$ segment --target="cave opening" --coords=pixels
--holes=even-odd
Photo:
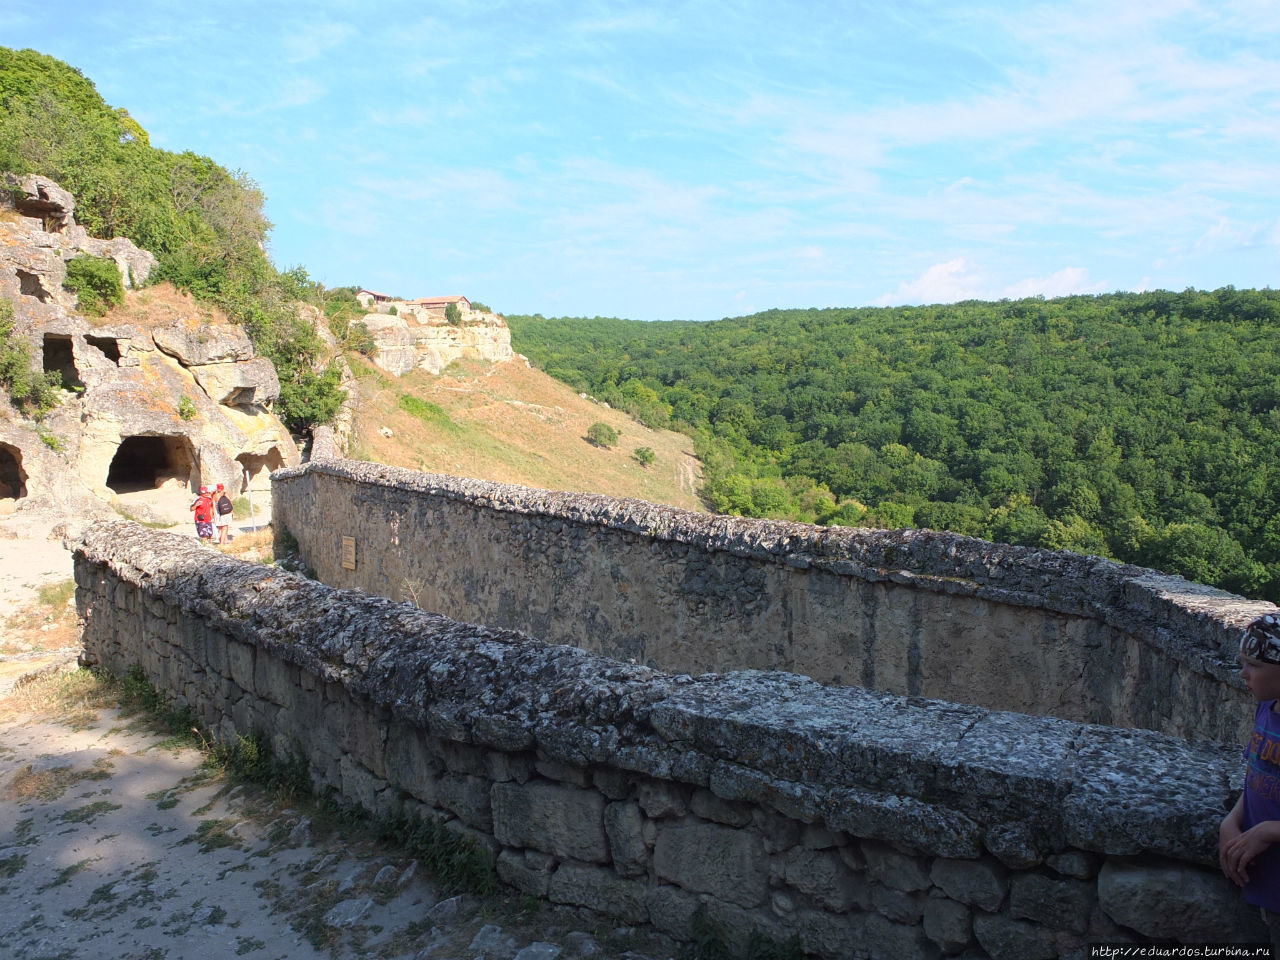
[[[85,339],[92,346],[98,349],[109,360],[118,365],[121,358],[121,353],[118,340],[113,337],[86,335]]]
[[[154,489],[171,484],[187,486],[192,482],[195,466],[195,456],[189,439],[184,436],[135,435],[123,439],[110,464],[106,485],[118,494]]]
[[[61,384],[64,389],[83,389],[84,385],[76,369],[71,335],[45,334],[43,341],[43,368],[45,372],[56,373],[61,377]]]
[[[27,495],[26,481],[27,475],[22,466],[22,454],[19,448],[10,444],[0,442],[0,499],[20,499]]]

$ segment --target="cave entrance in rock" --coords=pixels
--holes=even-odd
[[[110,464],[106,485],[118,494],[155,489],[168,485],[187,486],[191,483],[195,469],[195,454],[189,439],[183,436],[134,435],[123,439]]]
[[[0,500],[16,500],[27,496],[26,481],[28,476],[22,467],[22,454],[19,448],[10,444],[0,442]]]
[[[91,335],[86,335],[85,340],[92,346],[96,348],[109,360],[118,365],[121,358],[121,353],[118,340],[113,337],[103,337]]]
[[[68,390],[85,387],[76,370],[71,335],[45,334],[43,341],[43,368],[45,372],[60,374],[62,387]]]
[[[285,460],[277,447],[273,447],[265,454],[257,454],[241,453],[236,459],[241,465],[246,478],[244,489],[270,492],[270,473],[285,466]]]

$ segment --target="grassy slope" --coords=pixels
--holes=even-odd
[[[357,359],[352,363],[359,376],[356,437],[350,456],[420,470],[551,489],[579,491],[638,498],[695,510],[704,510],[694,490],[701,484],[701,466],[693,455],[692,439],[676,432],[649,430],[624,414],[579,397],[570,388],[517,359],[503,364],[457,362],[439,377],[419,370],[397,379]],[[596,448],[585,439],[589,425],[602,420],[619,432],[619,444],[611,449]],[[402,395],[409,395],[442,408],[445,416],[415,416],[399,406]],[[648,446],[657,454],[647,469],[631,456],[635,448]],[[390,439],[379,434],[380,426],[392,430]]]

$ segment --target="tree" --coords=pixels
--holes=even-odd
[[[456,301],[450,301],[445,308],[445,318],[448,323],[455,326],[460,325],[462,321],[461,313]]]
[[[609,448],[615,446],[619,439],[617,431],[609,425],[603,422],[595,422],[588,428],[586,439],[592,444],[602,448]]]

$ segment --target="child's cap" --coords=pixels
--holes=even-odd
[[[1240,655],[1272,664],[1280,664],[1280,614],[1273,613],[1260,616],[1247,626],[1241,640]]]
[[[224,484],[220,483],[216,484],[216,488],[219,492],[220,491],[224,490]]]
[[[202,494],[206,494],[210,492],[208,486],[201,486],[199,492]]]

